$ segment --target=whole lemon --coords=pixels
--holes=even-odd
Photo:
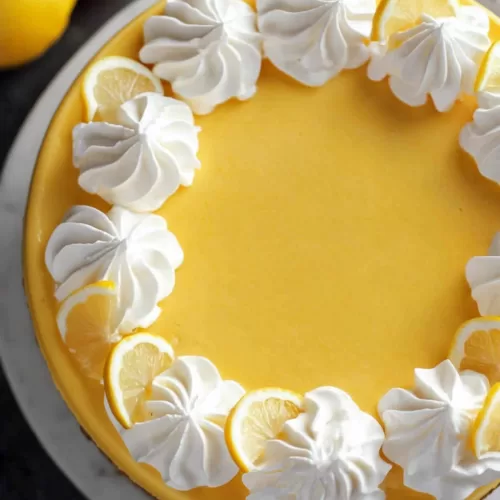
[[[47,50],[52,44],[56,42],[66,29],[72,11],[77,0],[0,0],[0,68],[6,68],[20,65],[37,58]]]

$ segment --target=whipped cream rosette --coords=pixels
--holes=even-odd
[[[497,183],[500,183],[500,101],[498,104],[486,109],[477,109],[474,113],[472,122],[468,124],[462,129],[459,140],[462,148],[473,157],[481,174],[487,178]]]
[[[158,470],[167,485],[178,490],[188,490],[202,486],[215,487],[221,486],[230,481],[238,473],[239,469],[232,459],[227,448],[224,436],[224,424],[230,410],[244,394],[244,389],[235,382],[222,379],[216,367],[206,358],[194,356],[178,357],[167,370],[154,379],[149,399],[145,404],[145,413],[149,415],[148,420],[134,425],[131,429],[123,429],[112,413],[106,400],[105,405],[108,415],[118,431],[135,460],[148,464]]]
[[[145,93],[135,97],[121,105],[118,111],[116,124],[97,122],[86,123],[76,126],[73,132],[73,159],[75,167],[80,171],[79,184],[87,192],[98,195],[111,204],[116,204],[138,212],[156,211],[181,185],[190,186],[193,182],[195,170],[201,166],[197,157],[199,129],[195,126],[192,112],[185,103],[153,93]]]
[[[372,44],[373,56],[368,69],[368,78],[378,81],[388,76],[391,89],[400,100],[411,106],[420,106],[426,103],[428,95],[432,99],[438,111],[448,111],[464,92],[472,95],[474,82],[480,61],[490,44],[488,35],[489,29],[489,20],[485,10],[474,6],[459,7],[456,17],[436,18],[423,13],[420,22],[415,26],[392,35],[387,42]]]
[[[88,206],[75,206],[69,212],[62,223],[56,228],[51,236],[46,249],[45,260],[47,267],[56,284],[55,296],[60,301],[83,286],[102,280],[114,281],[117,290],[118,300],[117,306],[119,330],[126,333],[137,327],[148,327],[155,321],[161,312],[158,303],[172,292],[175,282],[175,271],[183,261],[183,252],[176,238],[168,229],[165,219],[155,214],[137,214],[120,207],[113,207],[107,214]]]
[[[483,375],[472,371],[458,372],[449,360],[445,360],[433,369],[415,369],[415,384],[413,390],[393,389],[382,398],[379,404],[379,413],[385,426],[386,438],[383,447],[384,455],[404,469],[404,483],[412,489],[433,495],[442,500],[464,500],[478,488],[498,478],[500,469],[500,455],[476,458],[469,444],[471,428],[474,420],[482,407],[489,389],[488,379]]]
[[[259,30],[263,36],[264,53],[277,68],[305,85],[320,86],[344,69],[358,68],[369,59],[369,51],[366,43],[370,36],[376,5],[375,0],[297,0],[285,2],[281,0],[257,0]]]
[[[304,395],[302,412],[299,416],[286,422],[279,437],[267,442],[263,458],[259,460],[259,467],[243,476],[243,482],[251,492],[247,498],[252,500],[287,499],[297,499],[320,500],[338,498],[349,500],[383,500],[385,494],[378,488],[391,467],[380,457],[379,452],[384,439],[383,430],[374,418],[360,410],[348,394],[334,387],[320,387]]]
[[[146,21],[144,28],[145,45],[140,52],[141,62],[154,65],[153,71],[155,75],[171,83],[174,93],[188,103],[196,114],[209,114],[216,106],[233,98],[245,100],[253,96],[256,91],[256,82],[259,76],[261,67],[261,41],[256,29],[255,13],[244,0],[171,0],[167,3],[164,16],[154,16]]]
[[[466,267],[466,277],[472,292],[472,296],[478,305],[479,311],[482,316],[500,316],[500,233],[497,233],[494,237],[487,256],[477,256],[470,259]]]

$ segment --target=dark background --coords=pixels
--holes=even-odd
[[[4,71],[0,71],[0,174],[10,146],[23,122],[39,96],[63,66],[68,61],[81,45],[115,13],[133,0],[79,0],[73,13],[70,25],[61,39],[41,58],[19,69]],[[39,444],[20,412],[0,367],[0,499],[5,500],[83,500],[83,498],[54,464]]]

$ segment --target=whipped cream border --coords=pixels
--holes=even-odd
[[[314,83],[313,84],[314,85],[323,85],[329,79],[327,78],[320,78],[319,80]],[[340,68],[340,70],[356,66],[356,64],[352,63],[354,64],[345,64],[344,68]],[[204,108],[202,112],[208,112],[212,111],[212,109],[210,105],[209,106]],[[287,0],[283,0],[279,1],[276,1],[277,5],[282,5],[286,4]],[[253,95],[254,91],[248,93],[248,96],[245,95],[244,98],[249,98]],[[336,71],[332,71],[332,75],[328,75],[331,77],[336,76]],[[312,83],[306,81],[302,81],[302,83],[308,84]],[[219,102],[226,102],[229,98],[227,99],[223,99]],[[184,0],[187,4],[188,3],[192,0]],[[286,73],[288,72],[283,69],[283,68],[280,69]],[[288,0],[288,2],[292,2],[295,0]],[[438,110],[441,111],[441,110],[438,105]],[[300,77],[297,81],[301,81]],[[178,0],[173,0],[178,2],[180,1]],[[428,97],[427,95],[425,101],[426,101]],[[371,55],[373,56],[373,50]],[[256,79],[257,80],[258,78],[258,74]],[[258,12],[257,14],[256,18],[258,16]],[[365,62],[364,60],[361,64]],[[220,103],[218,102],[217,102],[218,105]],[[183,488],[178,488],[181,489],[185,489]],[[180,0],[182,4],[182,0]],[[338,0],[339,2],[342,0]],[[294,77],[294,75],[290,76]],[[470,92],[466,92],[469,93],[470,95]],[[389,465],[386,466],[390,467]],[[368,50],[368,45],[367,48]],[[260,67],[259,70],[260,72]]]

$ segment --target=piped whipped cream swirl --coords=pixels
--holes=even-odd
[[[462,129],[459,140],[462,148],[474,158],[481,174],[487,178],[500,184],[500,101],[497,105],[488,109],[477,109],[474,113],[472,122],[468,124]]]
[[[386,44],[373,44],[373,56],[368,69],[368,78],[378,81],[389,75],[389,84],[394,94],[402,101],[411,106],[420,106],[426,103],[429,94],[438,111],[445,111],[451,108],[455,102],[464,93],[473,93],[473,85],[481,58],[490,45],[488,36],[489,28],[489,19],[484,9],[473,6],[459,8],[456,17],[434,18],[426,14],[422,15],[420,23],[409,29],[392,35]]]
[[[224,436],[224,426],[228,413],[244,394],[243,388],[235,382],[223,380],[215,366],[207,358],[192,356],[177,358],[169,369],[155,378],[152,385],[152,393],[145,405],[146,412],[149,416],[147,421],[135,424],[131,429],[124,430],[111,413],[109,406],[105,401],[106,409],[111,420],[119,432],[135,461],[146,463],[157,469],[168,486],[183,491],[203,486],[218,487],[228,482],[238,473],[239,469],[232,459],[227,448]]]
[[[201,166],[197,158],[199,129],[195,126],[191,110],[185,103],[154,93],[146,93],[135,97],[122,105],[118,111],[116,124],[97,122],[86,123],[76,126],[73,132],[73,163],[80,171],[79,184],[87,192],[98,195],[111,204],[117,204],[138,212],[156,211],[181,185],[190,186],[193,182],[195,170]]]
[[[259,468],[244,475],[243,482],[250,491],[249,500],[291,499],[321,500],[339,498],[347,500],[376,500],[383,499],[384,495],[378,487],[392,466],[382,460],[379,453],[384,437],[383,430],[374,418],[360,410],[348,394],[334,387],[320,387],[306,394],[304,398],[303,411],[298,417],[286,422],[279,439],[271,440],[267,443],[263,459]]]
[[[162,79],[170,82],[176,95],[188,102],[196,114],[209,114],[216,106],[232,98],[243,100],[249,99],[256,91],[256,82],[260,73],[262,56],[260,37],[256,30],[255,13],[244,0],[168,0],[164,16],[154,16],[146,21],[144,28],[145,45],[140,52],[141,61],[148,64],[154,64],[153,72]]]
[[[45,258],[46,265],[57,285],[55,293],[56,298],[61,301],[74,291],[86,285],[102,280],[112,280],[117,287],[119,332],[127,333],[138,327],[148,327],[157,319],[161,311],[157,304],[172,292],[175,282],[175,271],[183,261],[183,252],[176,238],[168,229],[164,218],[154,214],[137,214],[120,207],[114,207],[106,214],[90,206],[75,206],[69,211],[64,220],[54,231],[50,238],[46,249]]]
[[[413,390],[393,389],[382,398],[379,404],[379,413],[385,425],[386,437],[382,450],[386,456],[404,469],[404,483],[410,488],[433,495],[441,500],[464,500],[477,488],[494,480],[500,469],[500,458],[488,457],[477,459],[469,447],[470,433],[473,421],[483,404],[489,389],[487,377],[473,371],[457,372],[450,360],[446,360],[433,369],[415,369],[415,384]]]
[[[259,30],[264,36],[264,53],[276,67],[300,82],[310,86],[320,86],[343,70],[359,67],[369,59],[369,51],[366,42],[370,36],[373,16],[376,9],[376,0],[257,0]]]
[[[470,259],[466,267],[466,277],[472,292],[472,296],[477,303],[479,311],[482,316],[487,316],[491,315],[496,316],[500,316],[500,233],[497,233],[494,237],[487,256],[477,256]]]

